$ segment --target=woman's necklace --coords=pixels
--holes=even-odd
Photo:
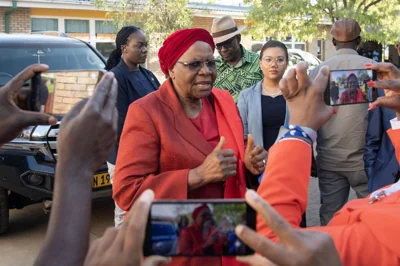
[[[272,94],[267,91],[264,86],[263,84],[262,86],[262,90],[264,95],[269,96],[273,98],[274,98],[278,96],[282,95],[282,91],[279,90],[279,92]]]

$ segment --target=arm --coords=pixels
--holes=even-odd
[[[382,113],[381,107],[377,107],[376,109],[369,111],[368,118],[368,125],[366,133],[366,143],[364,147],[364,161],[366,173],[369,179],[373,178],[372,177],[374,167],[376,158],[377,158],[381,143],[383,133],[382,123],[381,119]]]
[[[396,253],[389,249],[383,244],[379,240],[371,230],[371,224],[367,224],[362,221],[350,225],[317,227],[306,229],[310,231],[314,230],[327,233],[332,237],[335,246],[343,264],[344,265],[398,265],[398,257]],[[368,220],[375,224],[376,224],[376,216],[366,214],[362,220]]]
[[[311,159],[311,146],[300,140],[287,139],[279,142],[271,147],[264,176],[257,193],[265,200],[293,227],[299,227],[302,215],[306,209],[308,198],[308,187],[310,179]],[[257,231],[262,235],[272,239],[276,239],[275,235],[265,224],[261,219],[257,219]]]
[[[117,158],[113,188],[113,198],[121,209],[128,210],[139,195],[148,188],[153,190],[156,198],[163,198],[186,199],[188,190],[188,179],[189,169],[168,171],[159,173],[160,161],[160,151],[161,145],[159,135],[153,121],[140,104],[135,103],[130,106],[124,128],[121,137],[121,143]]]
[[[237,105],[242,122],[244,131],[244,137],[246,140],[248,133],[249,135],[248,128],[248,122],[247,120],[248,112],[246,99],[244,93],[242,92],[244,91],[240,92],[238,101]]]

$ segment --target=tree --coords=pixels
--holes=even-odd
[[[122,27],[128,25],[133,25],[141,27],[148,36],[151,44],[158,48],[168,35],[179,29],[191,27],[192,25],[192,11],[187,5],[189,0],[123,0],[119,1],[95,0],[96,7],[106,11],[106,16],[113,21],[116,32]]]
[[[294,36],[297,40],[306,41],[310,41],[315,38],[327,38],[327,33],[323,25],[330,25],[339,18],[351,18],[358,21],[362,29],[362,36],[364,40],[370,40],[377,41],[381,43],[397,43],[399,39],[400,25],[400,5],[399,0],[247,0],[247,4],[251,4],[246,20],[251,28],[249,31],[254,37],[261,38],[267,36],[276,36],[279,40],[289,35]]]

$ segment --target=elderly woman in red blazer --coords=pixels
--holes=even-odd
[[[121,137],[113,187],[113,196],[118,205],[124,210],[129,210],[136,198],[146,189],[152,189],[157,199],[195,199],[218,198],[243,198],[249,181],[245,176],[260,175],[265,168],[266,151],[261,147],[255,147],[251,135],[245,148],[242,123],[238,110],[229,92],[213,88],[217,73],[213,55],[215,46],[211,34],[203,29],[184,29],[176,32],[167,38],[159,52],[159,60],[162,71],[169,77],[156,92],[152,93],[130,105],[125,124]],[[199,265],[209,262],[213,265],[220,265],[221,258],[210,258],[209,261],[202,258],[192,261],[200,261]],[[198,265],[194,262],[190,265]]]

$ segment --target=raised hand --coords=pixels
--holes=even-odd
[[[247,203],[253,207],[262,218],[268,227],[273,231],[280,241],[276,243],[258,234],[254,231],[246,226],[242,225],[236,226],[236,235],[260,255],[238,257],[238,261],[254,266],[269,265],[290,266],[294,265],[301,266],[341,266],[341,261],[333,241],[331,237],[326,233],[308,230],[292,228],[278,213],[253,190],[248,190],[245,195]]]
[[[234,154],[234,151],[229,149],[223,149],[225,142],[225,138],[221,137],[220,141],[211,153],[207,156],[202,165],[194,169],[196,173],[202,180],[204,184],[224,181],[228,178],[237,175],[237,159]]]
[[[258,146],[255,147],[254,143],[254,139],[252,135],[250,134],[249,133],[247,140],[247,145],[245,150],[245,154],[244,161],[246,167],[249,171],[255,175],[259,175],[263,173],[265,169],[267,156],[268,156],[268,152],[262,147]]]
[[[120,228],[108,228],[102,237],[94,241],[91,246],[85,260],[84,266],[151,266],[164,265],[170,261],[168,258],[157,256],[148,257],[145,261],[143,258],[143,245],[145,237],[148,215],[151,204],[154,198],[154,193],[150,190],[145,190],[142,194],[135,202],[129,212],[128,216]]]
[[[55,117],[42,113],[28,111],[24,110],[27,105],[27,101],[30,91],[30,87],[23,87],[24,83],[32,78],[35,74],[35,73],[47,71],[49,66],[45,65],[40,65],[36,64],[28,67],[16,76],[4,86],[0,88],[0,121],[2,121],[2,129],[0,132],[0,146],[12,140],[20,135],[22,130],[28,126],[45,125],[53,125],[57,123],[57,119]]]
[[[314,81],[307,74],[307,64],[301,61],[294,69],[289,70],[287,76],[280,81],[280,87],[283,95],[287,101],[290,114],[290,124],[308,127],[316,131],[330,119],[333,114],[333,107],[327,106],[324,102],[323,94],[327,86],[329,74],[329,69],[327,66],[323,66]]]

